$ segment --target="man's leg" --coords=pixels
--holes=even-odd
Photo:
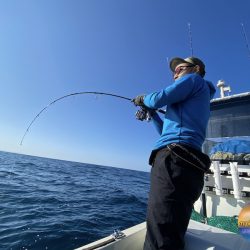
[[[157,153],[151,172],[151,182],[147,214],[147,232],[144,246],[144,250],[150,250],[160,249],[175,250],[184,248],[184,238],[191,214],[194,201],[199,197],[203,184],[203,174],[196,170],[190,169],[190,166],[185,166],[185,162],[183,162],[178,159],[166,149],[162,149]]]

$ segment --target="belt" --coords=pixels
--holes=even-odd
[[[209,156],[201,152],[190,147],[175,143],[174,143],[167,145],[165,148],[166,149],[171,153],[182,160],[186,162],[190,165],[200,170],[205,173],[209,170],[211,162]],[[162,148],[161,149],[153,151],[152,152],[149,159],[149,164],[152,166],[157,153],[164,148]]]
[[[194,149],[175,143],[173,143],[166,146],[169,151],[179,158],[193,166],[199,169],[204,172],[206,172],[209,170],[211,162],[209,157],[205,154]]]

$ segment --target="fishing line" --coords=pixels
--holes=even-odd
[[[22,145],[23,141],[29,130],[32,125],[35,121],[41,114],[42,113],[49,107],[59,101],[65,98],[72,96],[84,94],[93,94],[97,96],[98,95],[102,95],[109,96],[122,99],[127,100],[131,102],[132,100],[133,99],[122,96],[114,94],[102,92],[85,91],[87,92],[82,92],[72,93],[61,97],[57,99],[56,99],[43,108],[34,118],[30,123],[25,132],[21,140],[20,145]],[[158,112],[165,114],[165,111],[160,109],[156,111],[160,111]]]

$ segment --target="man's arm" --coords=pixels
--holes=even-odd
[[[145,105],[146,106],[153,109],[157,109],[170,104],[179,102],[185,100],[189,95],[193,93],[195,85],[196,78],[200,78],[201,77],[196,74],[188,74],[175,81],[175,82],[168,87],[158,92],[156,92],[149,94],[144,97],[143,101]]]

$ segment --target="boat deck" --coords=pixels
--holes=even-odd
[[[250,241],[248,241],[239,235],[214,227],[191,220],[190,221],[188,229],[186,236],[186,245],[185,250],[250,250]],[[146,224],[145,222],[125,230],[123,232],[126,236],[123,238],[118,240],[114,240],[112,236],[107,237],[74,250],[91,250],[95,249],[112,250],[142,250],[146,231]]]

